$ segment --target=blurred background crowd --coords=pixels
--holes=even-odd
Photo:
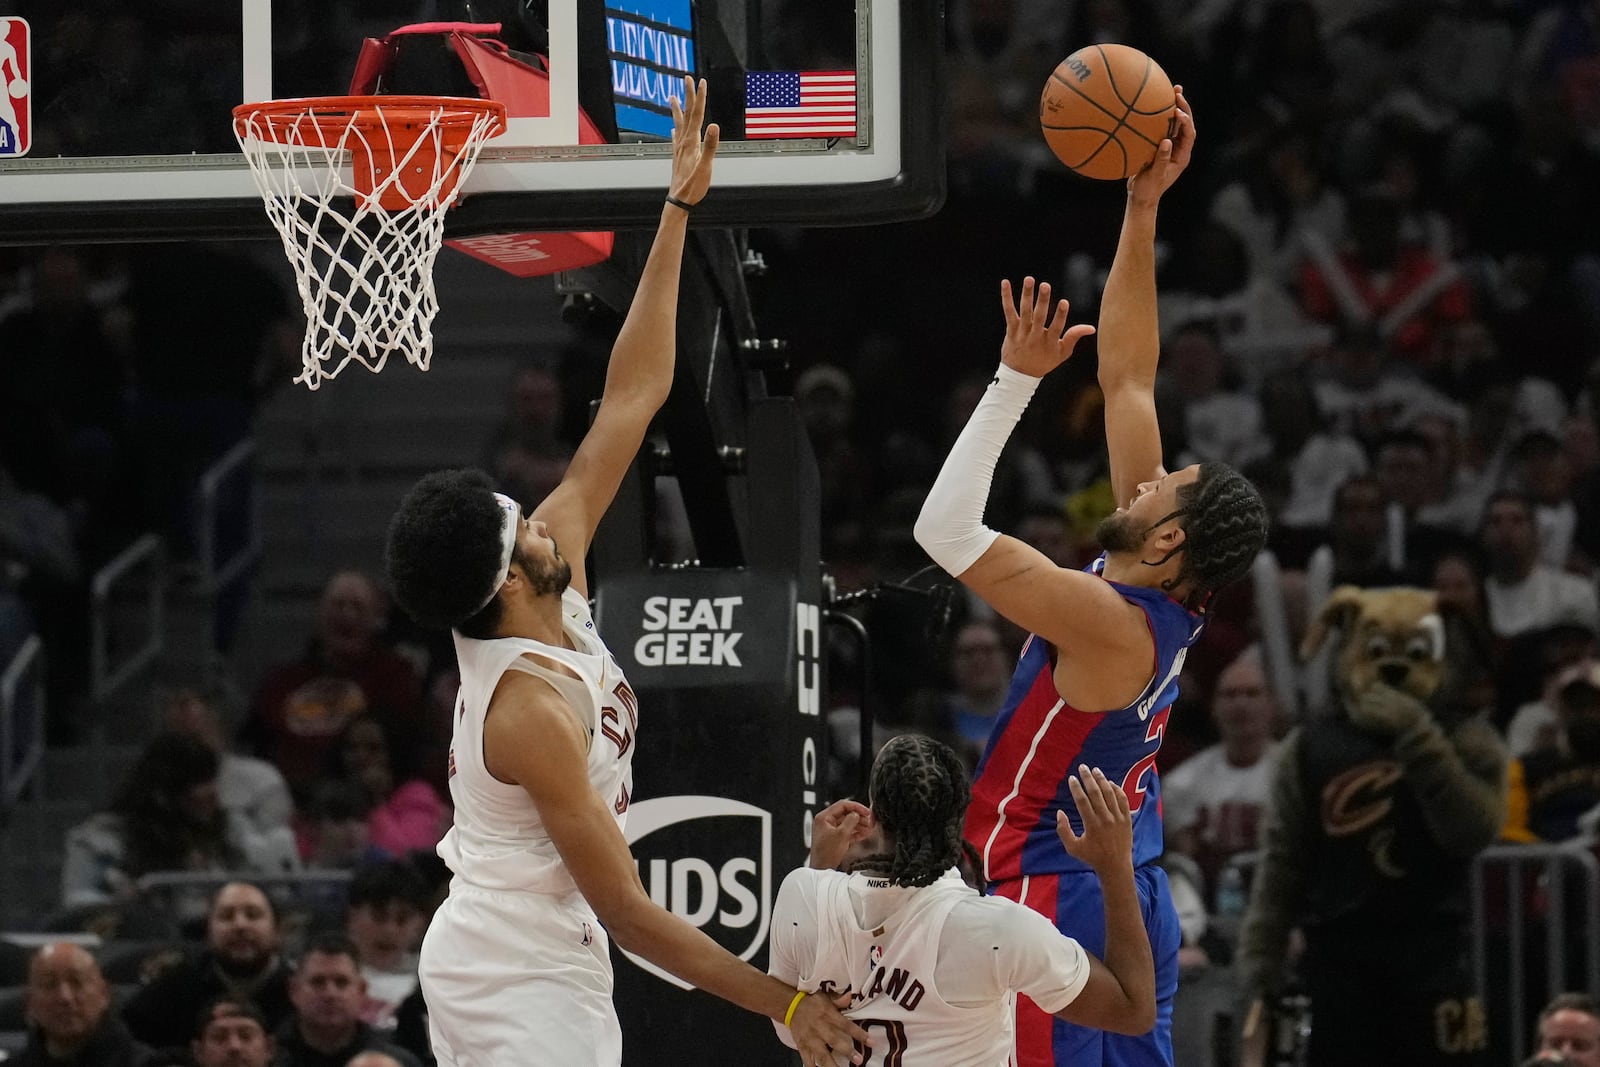
[[[1273,536],[1250,581],[1225,594],[1192,657],[1161,753],[1169,873],[1181,890],[1188,973],[1227,972],[1282,736],[1329,703],[1327,660],[1302,665],[1292,653],[1334,587],[1409,584],[1428,588],[1485,634],[1485,678],[1472,697],[1500,731],[1513,762],[1504,842],[1593,843],[1600,818],[1600,3],[1573,0],[949,0],[946,31],[949,200],[933,219],[872,229],[752,231],[769,271],[752,289],[763,330],[790,341],[792,382],[820,467],[825,568],[873,631],[873,688],[861,692],[854,648],[832,650],[833,794],[851,791],[863,708],[882,737],[912,729],[949,740],[976,763],[1025,634],[959,595],[945,618],[916,593],[935,584],[909,531],[939,464],[985,387],[998,353],[997,278],[1033,273],[1065,290],[1076,318],[1093,321],[1121,215],[1121,189],[1075,178],[1051,156],[1037,132],[1037,91],[1060,57],[1094,41],[1133,44],[1157,58],[1194,104],[1201,138],[1193,166],[1163,203],[1158,249],[1163,359],[1157,394],[1169,467],[1214,458],[1242,468],[1269,498]],[[445,880],[431,850],[450,821],[444,762],[456,682],[447,642],[392,613],[372,566],[328,575],[304,654],[248,677],[162,679],[150,694],[149,732],[105,804],[64,834],[58,909],[34,929],[88,933],[90,949],[12,960],[0,1032],[64,1017],[54,1048],[115,1034],[209,1064],[202,1044],[276,1032],[279,1063],[343,1063],[370,1042],[405,1064],[428,1058],[413,953]],[[249,434],[260,406],[292,373],[299,325],[284,281],[238,247],[154,245],[0,249],[0,662],[37,634],[49,649],[50,742],[77,743],[90,720],[88,579],[138,533],[166,537],[178,576],[203,565],[192,524],[199,474]],[[1071,567],[1092,559],[1094,523],[1112,508],[1092,340],[1042,388],[1000,462],[986,520]],[[526,501],[558,482],[597,387],[609,318],[565,328],[564,359],[505,364],[506,409],[456,462],[481,464]],[[837,51],[838,4],[771,3],[798,58]],[[287,895],[216,876],[356,871],[355,878]],[[1581,984],[1591,943],[1522,1004],[1528,1026],[1544,999]],[[252,521],[242,496],[224,509],[224,540]],[[1186,1022],[1222,1063],[1208,1008]],[[138,886],[178,871],[159,899]],[[81,986],[57,1012],[46,993]]]

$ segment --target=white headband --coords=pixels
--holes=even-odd
[[[507,496],[498,492],[493,495],[502,512],[500,530],[502,546],[499,574],[491,590],[479,605],[475,612],[480,611],[496,596],[507,580],[516,542],[521,519],[521,508],[516,502]]]

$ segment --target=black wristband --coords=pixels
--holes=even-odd
[[[686,213],[691,213],[695,205],[668,194],[665,199],[668,204],[678,207]]]

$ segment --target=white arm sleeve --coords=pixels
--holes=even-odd
[[[1090,971],[1087,954],[1078,942],[1061,933],[1051,921],[1031,909],[1000,897],[985,897],[961,902],[951,913],[940,939],[935,976],[941,998],[953,1005],[983,1004],[1016,991],[1027,995],[1043,1010],[1054,1015],[1073,1001],[1085,987]]]
[[[914,526],[916,542],[951,576],[959,576],[979,559],[1000,534],[984,526],[982,520],[998,458],[1041,380],[1001,365],[946,459]]]

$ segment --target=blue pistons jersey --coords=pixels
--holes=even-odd
[[[964,834],[981,856],[985,877],[992,882],[1029,875],[1062,874],[1089,870],[1064,850],[1055,830],[1055,811],[1064,810],[1078,831],[1082,825],[1066,782],[1081,763],[1098,769],[1123,788],[1133,813],[1135,866],[1153,862],[1162,854],[1160,783],[1155,764],[1187,653],[1203,631],[1205,619],[1161,590],[1110,582],[1120,595],[1143,609],[1155,646],[1150,683],[1136,701],[1121,710],[1089,712],[1070,707],[1058,694],[1054,685],[1055,649],[1041,637],[1031,634],[1023,648],[1007,697],[992,729],[975,776]],[[1103,555],[1086,570],[1097,575],[1104,569]]]

